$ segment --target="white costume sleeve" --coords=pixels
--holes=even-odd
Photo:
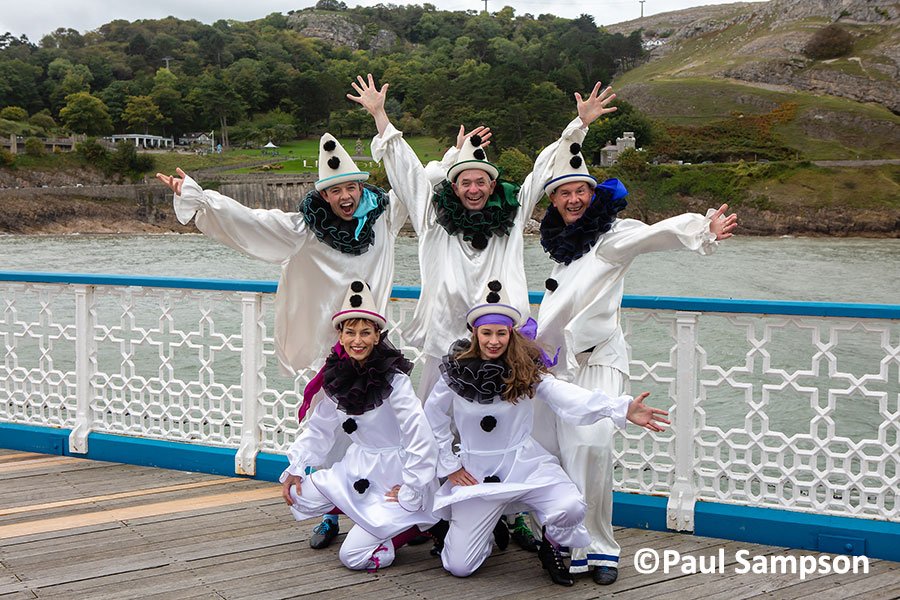
[[[639,255],[645,253],[686,248],[702,255],[708,255],[714,252],[718,244],[715,238],[715,234],[710,231],[711,216],[715,211],[711,208],[707,216],[694,213],[686,213],[649,225],[635,219],[626,219],[618,221],[611,231],[601,237],[595,249],[599,257],[614,263],[627,263]]]
[[[390,123],[384,132],[374,137],[371,144],[372,156],[377,162],[383,162],[391,188],[391,205],[404,205],[416,232],[419,236],[424,232],[427,204],[432,196],[432,186],[418,157],[403,137],[402,133]]]
[[[288,475],[297,475],[305,478],[307,467],[319,467],[325,460],[328,453],[334,444],[336,431],[340,424],[335,402],[328,398],[323,398],[315,407],[306,421],[306,427],[298,436],[288,450],[287,455],[289,462],[288,468],[281,474],[279,481],[283,483]]]
[[[433,187],[444,181],[450,168],[455,164],[459,154],[459,149],[452,145],[445,153],[440,161],[431,161],[425,166],[426,174],[430,183]]]
[[[457,455],[453,451],[453,435],[450,427],[452,419],[452,405],[455,394],[449,387],[444,378],[440,377],[431,392],[424,406],[425,413],[433,432],[439,451],[437,467],[437,475],[443,478],[458,470],[463,466]]]
[[[403,479],[398,496],[398,502],[404,509],[412,512],[423,509],[426,486],[435,480],[438,451],[433,432],[423,411],[421,402],[415,394],[410,379],[404,375],[396,375],[392,380],[393,391],[389,400],[396,416],[401,434],[401,444],[405,451]]]
[[[628,407],[633,398],[630,396],[610,397],[601,391],[590,391],[574,384],[559,380],[552,376],[546,374],[536,388],[536,398],[542,400],[564,421],[573,425],[586,425],[594,423],[603,418],[610,418],[619,429],[624,429],[628,423],[626,419]]]
[[[518,200],[526,217],[523,223],[530,219],[536,205],[544,194],[544,186],[552,177],[552,172],[557,150],[562,144],[582,143],[588,130],[579,117],[575,117],[565,128],[559,139],[543,149],[535,161],[532,172],[525,179],[518,194]]]
[[[203,190],[191,177],[185,177],[180,195],[174,195],[174,206],[177,218],[183,224],[187,224],[193,217],[200,231],[218,241],[251,257],[278,264],[283,263],[300,249],[305,239],[306,224],[299,213],[286,213],[280,210],[251,209],[232,199],[217,192]]]

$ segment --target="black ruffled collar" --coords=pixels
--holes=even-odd
[[[455,358],[467,350],[471,344],[470,340],[462,339],[453,343],[448,354],[443,357],[440,369],[450,388],[462,397],[471,402],[476,402],[480,404],[489,404],[501,397],[505,389],[504,379],[509,375],[509,368],[503,360],[485,360],[477,357],[460,360]]]
[[[391,383],[395,373],[409,374],[414,366],[387,339],[387,332],[383,332],[379,343],[374,348],[367,360],[362,364],[346,356],[333,351],[327,359],[323,369],[323,388],[327,395],[335,401],[340,409],[348,414],[357,416],[380,406],[393,390]]]
[[[485,249],[491,236],[507,236],[514,223],[519,204],[517,200],[518,186],[509,182],[498,180],[495,190],[482,210],[472,211],[465,209],[453,190],[450,181],[446,179],[435,188],[432,201],[436,210],[436,221],[451,235],[462,233],[463,239],[479,250]]]
[[[609,231],[619,212],[628,205],[624,197],[614,199],[613,192],[606,187],[596,186],[592,203],[582,216],[573,224],[567,226],[557,209],[551,204],[542,220],[540,230],[542,246],[554,261],[568,265],[590,251],[601,235]]]
[[[356,218],[346,221],[337,216],[333,211],[330,206],[315,189],[311,190],[300,204],[299,209],[307,225],[315,234],[318,239],[332,248],[346,254],[357,255],[364,254],[375,241],[374,228],[375,224],[388,206],[388,195],[383,189],[364,183],[365,188],[377,195],[377,204],[369,213],[366,221],[358,237],[354,238],[358,222]]]

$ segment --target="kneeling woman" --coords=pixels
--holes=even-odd
[[[629,421],[659,432],[666,412],[642,404],[646,393],[634,400],[629,396],[611,398],[550,377],[538,347],[514,328],[522,316],[506,299],[500,281],[490,282],[484,303],[470,309],[466,318],[473,332],[472,339],[456,342],[441,366],[442,375],[424,406],[440,447],[437,474],[449,478],[435,496],[434,512],[450,521],[441,556],[444,568],[455,576],[466,577],[475,571],[491,553],[493,530],[500,515],[529,510],[544,527],[539,557],[555,584],[574,585],[558,551],[558,546],[581,547],[591,539],[583,524],[585,503],[580,492],[553,457],[531,438],[534,398],[542,399],[564,420],[578,426],[610,417],[620,429]],[[452,452],[451,420],[459,433],[459,454]]]
[[[437,449],[433,434],[408,376],[413,365],[387,341],[384,317],[376,312],[369,287],[358,281],[351,285],[341,311],[334,315],[333,323],[339,332],[339,340],[322,370],[312,383],[320,382],[325,395],[315,406],[306,427],[288,451],[290,466],[282,473],[283,495],[297,521],[313,518],[338,508],[357,524],[348,533],[339,552],[341,562],[350,569],[376,569],[393,563],[396,549],[438,520],[431,514],[431,504],[437,484],[435,473]],[[321,465],[333,444],[339,427],[349,434],[352,443],[341,461],[329,468],[306,475],[307,470]]]

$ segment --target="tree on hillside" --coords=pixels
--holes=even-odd
[[[60,118],[65,126],[69,131],[91,135],[104,135],[113,132],[113,126],[106,105],[99,99],[87,92],[79,92],[66,97],[66,104],[60,111]]]
[[[122,118],[129,126],[131,130],[145,133],[149,133],[150,128],[159,124],[163,121],[164,117],[159,108],[150,96],[143,95],[141,96],[129,96]]]
[[[7,119],[7,120],[23,122],[28,119],[28,114],[26,110],[17,106],[7,106],[0,109],[0,119]]]
[[[191,102],[203,112],[212,118],[205,125],[212,125],[215,121],[218,125],[223,146],[227,148],[229,144],[228,129],[229,121],[236,122],[243,116],[245,109],[241,96],[230,86],[223,79],[220,73],[206,73],[198,78],[188,97]]]

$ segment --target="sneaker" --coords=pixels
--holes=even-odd
[[[573,586],[575,583],[559,552],[547,538],[543,533],[538,554],[538,556],[544,569],[547,570],[550,577],[554,584],[566,586]]]
[[[592,575],[594,582],[600,585],[609,585],[613,583],[617,580],[618,570],[616,567],[602,566],[598,566],[593,571]]]
[[[449,529],[449,522],[445,520],[440,520],[425,532],[434,539],[434,544],[430,552],[430,556],[439,557],[444,546],[444,541]]]
[[[532,531],[528,526],[523,515],[517,515],[514,524],[510,529],[511,538],[522,549],[529,552],[537,552],[539,544]]]
[[[505,516],[501,516],[494,528],[493,532],[494,540],[500,550],[503,551],[507,549],[510,539],[510,534],[506,518]]]
[[[332,522],[331,520],[325,519],[313,529],[313,533],[309,540],[309,544],[312,549],[323,549],[329,546],[339,533],[339,525],[337,521]]]

